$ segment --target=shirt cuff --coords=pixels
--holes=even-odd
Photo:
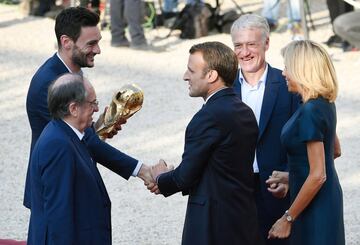
[[[155,179],[156,184],[158,184],[158,181],[161,174],[160,174],[156,177],[156,181]]]
[[[140,169],[143,163],[139,161],[138,161],[137,165],[132,174],[133,177],[136,177],[137,176]]]

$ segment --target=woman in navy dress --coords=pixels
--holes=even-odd
[[[327,52],[317,43],[307,40],[293,42],[286,46],[283,51],[285,67],[283,74],[287,80],[289,91],[297,93],[301,95],[303,103],[284,126],[281,135],[281,140],[287,151],[289,170],[289,185],[291,201],[291,205],[284,215],[274,224],[269,232],[269,238],[284,238],[290,236],[291,245],[345,245],[343,214],[343,204],[342,191],[334,165],[334,148],[336,137],[336,110],[334,102],[336,98],[338,88],[335,70]]]

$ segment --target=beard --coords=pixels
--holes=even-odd
[[[80,67],[92,67],[95,65],[92,63],[89,64],[87,60],[88,56],[92,53],[87,54],[81,51],[81,49],[77,46],[75,45],[72,51],[72,62]]]

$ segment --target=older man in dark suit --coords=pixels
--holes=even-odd
[[[157,186],[149,186],[153,192],[161,193],[166,197],[180,191],[189,195],[182,239],[182,244],[228,244],[259,245],[256,209],[253,193],[253,179],[252,168],[258,131],[255,117],[250,108],[240,101],[233,90],[232,85],[236,75],[238,62],[234,53],[230,48],[219,42],[208,42],[192,46],[190,50],[187,70],[184,75],[184,80],[189,83],[189,96],[194,97],[202,97],[205,103],[201,110],[196,113],[187,127],[185,135],[185,148],[180,165],[174,170],[161,174],[167,170],[158,165],[153,168],[153,177],[157,179]]]
[[[96,96],[94,89],[89,82],[81,76],[68,73],[60,77],[50,86],[48,98],[50,112],[53,118],[44,129],[34,147],[29,165],[31,190],[31,213],[27,245],[58,244],[111,244],[111,227],[110,200],[100,174],[85,145],[84,141],[85,129],[91,127],[93,113],[98,111]]]
[[[59,48],[58,51],[41,66],[33,77],[31,81],[27,96],[26,107],[32,133],[32,137],[30,155],[35,144],[43,129],[51,119],[48,108],[47,99],[47,91],[51,82],[61,75],[68,72],[82,74],[81,67],[93,67],[95,55],[100,54],[99,42],[101,38],[100,30],[97,25],[99,21],[99,16],[90,10],[80,7],[75,8],[68,8],[64,10],[57,16],[55,24],[55,31]],[[92,158],[97,162],[127,179],[131,176],[138,176],[148,183],[151,179],[148,166],[112,147],[108,144],[100,140],[92,127],[85,130],[86,144]],[[24,205],[31,209],[31,189],[29,181],[29,170],[28,172],[25,187]]]

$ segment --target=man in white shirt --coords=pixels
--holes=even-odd
[[[247,14],[242,16],[234,22],[231,31],[231,35],[235,52],[237,56],[240,68],[234,83],[234,87],[235,91],[245,104],[246,104],[254,111],[259,128],[259,134],[253,168],[255,179],[255,197],[258,213],[258,221],[263,239],[267,245],[287,245],[289,240],[267,240],[267,235],[272,225],[285,211],[289,206],[289,197],[281,199],[275,197],[268,191],[268,187],[266,181],[273,171],[287,171],[287,164],[286,151],[281,145],[280,138],[281,130],[283,126],[295,111],[298,106],[299,102],[298,98],[288,92],[287,85],[285,79],[282,75],[282,71],[272,67],[265,61],[265,54],[269,47],[269,35],[270,31],[269,26],[265,18],[255,14]]]

